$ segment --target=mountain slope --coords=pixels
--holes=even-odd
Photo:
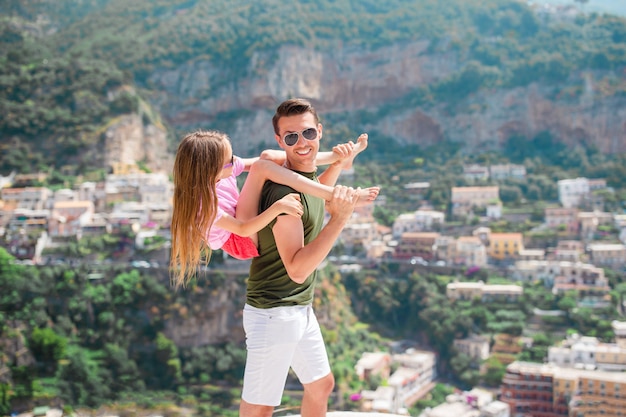
[[[366,129],[373,143],[416,144],[426,146],[444,141],[462,142],[470,149],[487,146],[497,148],[512,137],[530,138],[547,131],[556,141],[598,147],[605,152],[623,152],[626,148],[623,121],[626,55],[626,25],[623,19],[607,16],[554,13],[513,0],[465,1],[395,0],[382,3],[374,1],[299,1],[286,5],[275,0],[239,1],[160,0],[156,1],[86,0],[76,3],[68,0],[9,2],[0,7],[0,42],[6,52],[0,59],[0,108],[10,115],[0,126],[2,143],[19,150],[19,164],[0,161],[3,170],[37,161],[30,166],[73,163],[85,148],[98,148],[103,137],[93,135],[121,112],[136,112],[142,100],[162,115],[172,143],[182,132],[199,128],[220,128],[232,136],[236,151],[245,154],[273,144],[269,120],[276,104],[290,95],[312,98],[325,118],[329,143],[344,141]],[[56,152],[38,153],[39,147]]]

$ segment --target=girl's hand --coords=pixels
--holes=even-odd
[[[303,213],[303,207],[301,203],[301,199],[299,194],[295,193],[291,193],[276,202],[281,212],[281,213],[290,215],[298,217],[301,217]]]

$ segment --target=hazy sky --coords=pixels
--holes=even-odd
[[[610,13],[626,17],[626,0],[590,0],[583,6],[585,11],[591,11],[601,13]],[[575,5],[580,8],[580,3],[578,3],[573,0],[532,0],[528,2],[531,3],[566,4]]]

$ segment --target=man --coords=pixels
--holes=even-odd
[[[321,417],[326,415],[328,399],[334,387],[334,381],[318,322],[311,308],[316,278],[316,269],[329,253],[351,215],[358,200],[358,190],[337,185],[333,192],[333,197],[325,206],[331,218],[323,228],[324,200],[305,194],[300,195],[305,213],[300,217],[280,215],[258,234],[260,256],[252,260],[243,317],[247,348],[247,358],[239,417],[269,417],[280,403],[289,368],[293,369],[305,389],[301,407],[301,417]],[[316,158],[322,133],[322,126],[312,105],[304,99],[290,99],[279,105],[273,119],[275,137],[279,145],[286,153],[286,167],[312,179],[316,179]],[[267,181],[263,187],[259,210],[263,211],[273,203],[294,190],[286,186]],[[338,164],[328,168],[336,180],[342,165]]]

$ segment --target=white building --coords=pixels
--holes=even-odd
[[[480,238],[473,236],[461,236],[456,241],[456,249],[454,261],[456,264],[470,266],[485,266],[487,263],[487,250]]]
[[[588,283],[601,287],[603,287],[606,280],[603,269],[587,263],[565,261],[547,260],[534,260],[530,261],[516,261],[514,265],[511,269],[513,278],[521,281],[533,282],[537,282],[541,281],[547,287],[551,289],[554,285],[557,277],[570,277],[575,278],[579,277]]]
[[[579,207],[584,204],[592,201],[592,191],[604,188],[606,188],[606,181],[602,179],[589,179],[582,177],[574,179],[564,179],[557,182],[559,199],[562,206],[566,208],[572,208]]]
[[[571,208],[578,207],[581,203],[590,193],[589,182],[588,178],[577,178],[575,179],[569,179],[559,180],[557,184],[558,188],[559,201],[564,208]]]
[[[464,339],[455,339],[453,343],[458,351],[465,354],[471,358],[475,360],[482,361],[488,359],[490,352],[489,343],[490,345],[488,337],[473,335]]]
[[[63,188],[65,189],[60,189],[55,191],[53,197],[54,202],[61,202],[74,201],[78,200],[77,196],[78,197],[76,192],[70,189],[69,189]]]
[[[410,349],[404,353],[391,356],[391,363],[399,365],[396,370],[388,379],[386,386],[379,386],[375,391],[365,390],[360,392],[363,402],[362,407],[364,411],[405,414],[404,410],[415,401],[432,389],[436,375],[436,364],[435,353]],[[375,370],[382,372],[388,371],[389,363],[385,354],[376,354],[363,356],[357,369],[365,376],[367,373],[366,369]]]
[[[626,321],[620,321],[615,320],[612,322],[612,326],[615,336],[616,342],[621,348],[626,348]]]
[[[393,236],[397,238],[403,234],[409,232],[413,232],[428,231],[433,230],[434,225],[442,225],[445,220],[445,215],[443,212],[432,210],[418,210],[412,213],[404,213],[399,215],[394,222],[392,229]]]
[[[50,189],[43,187],[27,187],[23,188],[3,188],[0,192],[0,196],[6,207],[11,206],[15,208],[19,208],[31,210],[38,210],[49,209],[49,199],[51,199],[53,194]]]
[[[526,170],[525,166],[521,165],[511,164],[501,164],[499,165],[494,165],[490,166],[490,174],[492,179],[496,180],[500,180],[509,178],[520,179],[524,179],[526,176]]]
[[[610,267],[617,270],[623,268],[626,264],[626,245],[622,244],[593,243],[587,246],[591,261],[595,265],[605,267]]]
[[[618,372],[626,371],[626,347],[620,345],[616,343],[602,343],[595,337],[580,336],[577,333],[569,336],[557,346],[550,347],[548,351],[548,362],[557,365],[561,367]]]
[[[577,334],[572,334],[559,346],[553,346],[548,349],[548,362],[563,367],[577,367],[581,369],[595,369],[596,362],[595,357],[595,352],[599,343],[598,338],[581,336]]]
[[[446,295],[448,299],[455,300],[467,300],[480,299],[486,302],[497,300],[506,301],[514,301],[523,295],[523,287],[516,285],[504,285],[498,284],[492,285],[488,285],[481,281],[476,282],[456,282],[448,283],[446,287]]]
[[[472,165],[467,165],[463,166],[463,175],[466,180],[473,181],[485,181],[489,179],[489,167],[474,164]]]
[[[390,377],[388,381],[388,385],[395,388],[396,396],[395,402],[396,406],[395,410],[389,410],[395,413],[399,408],[404,408],[422,395],[424,395],[432,388],[432,384],[437,375],[436,370],[436,358],[434,352],[410,350],[402,354],[396,354],[392,356],[392,361],[399,364],[398,368]]]
[[[510,417],[510,408],[508,404],[498,401],[493,401],[493,394],[488,391],[479,388],[475,388],[470,391],[459,394],[452,394],[447,397],[445,402],[435,407],[427,409],[419,417]]]

